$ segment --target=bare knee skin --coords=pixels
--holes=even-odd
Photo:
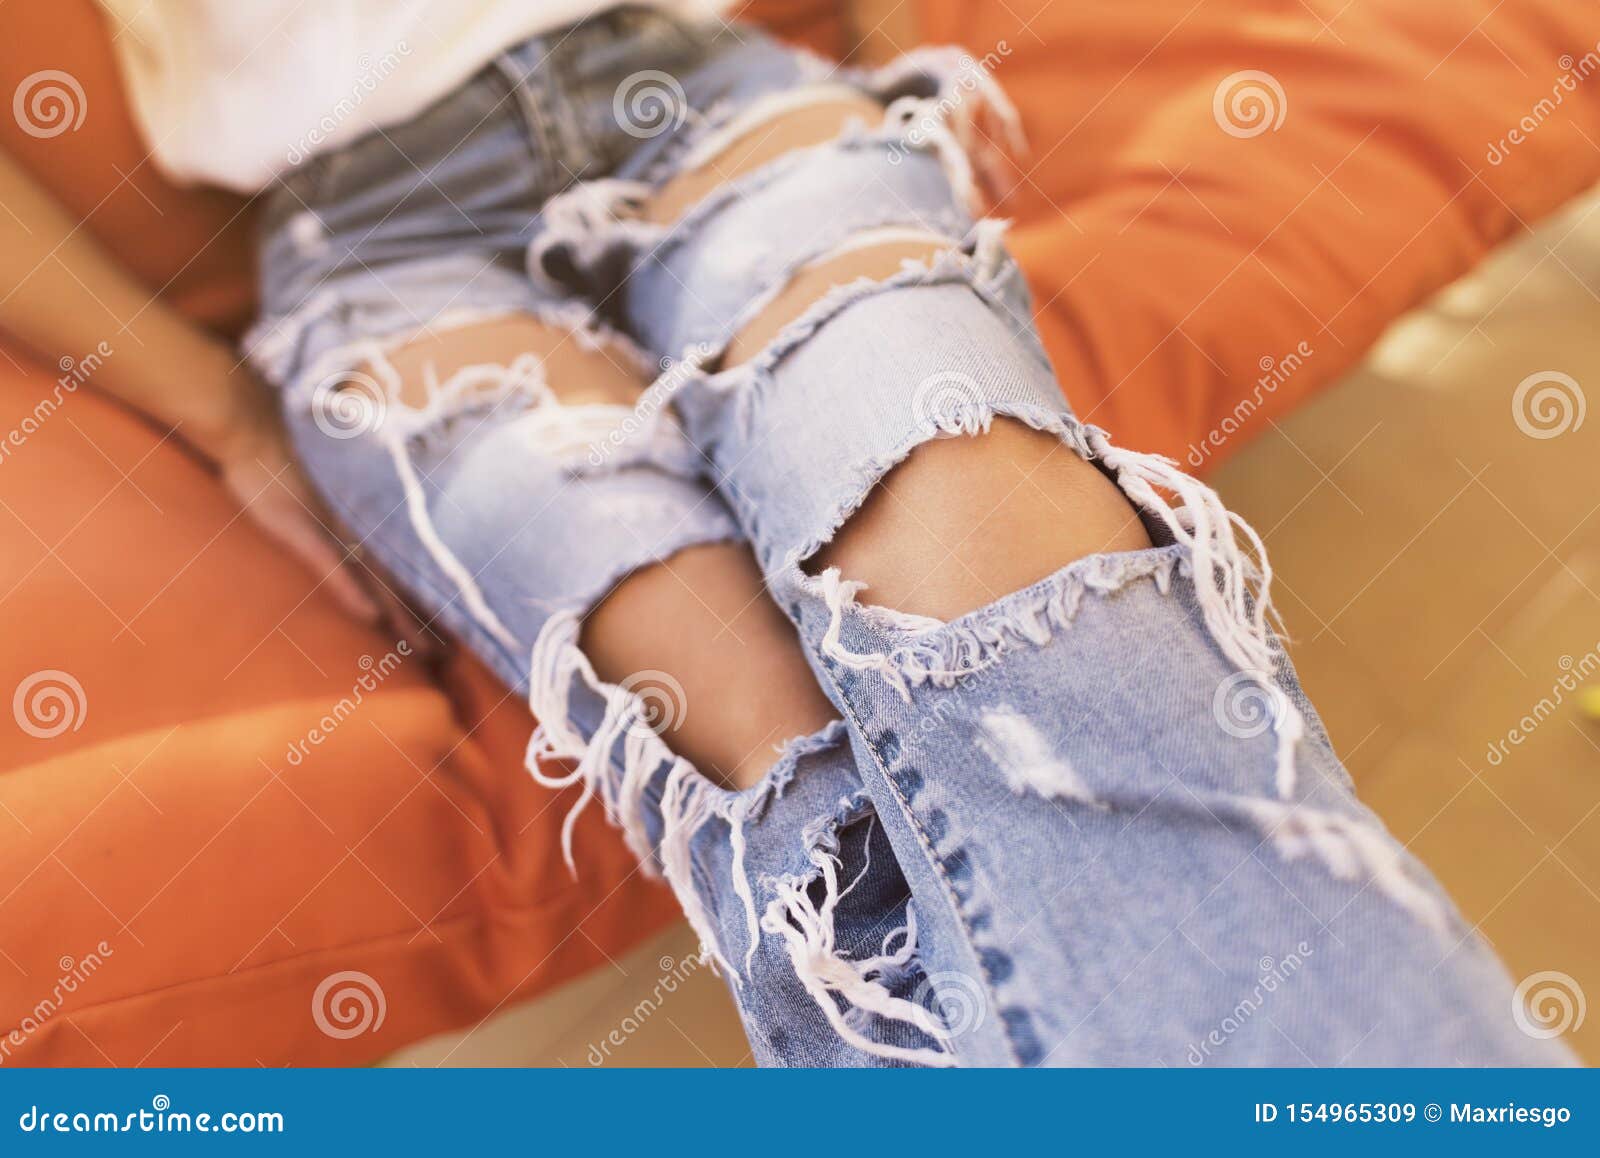
[[[774,761],[777,744],[819,730],[838,715],[816,683],[791,624],[767,594],[756,561],[747,547],[739,544],[711,544],[687,548],[662,563],[636,572],[620,585],[591,613],[584,628],[584,647],[601,678],[616,682],[640,671],[667,670],[685,688],[678,725],[663,738],[713,780],[741,788],[755,784]]]
[[[869,583],[871,602],[948,621],[1037,581],[1078,558],[1098,552],[1136,550],[1150,545],[1148,534],[1130,503],[1111,480],[1051,436],[1007,419],[998,419],[986,435],[935,440],[921,445],[876,487],[864,505],[820,554],[815,568],[838,567],[846,577]]]
[[[767,594],[754,558],[743,544],[714,544],[692,547],[627,576],[587,617],[581,642],[600,679],[619,684],[642,672],[662,671],[683,688],[683,701],[662,738],[712,780],[740,788],[755,783],[774,761],[779,743],[820,729],[837,715],[815,682],[791,626]],[[507,318],[424,337],[393,353],[390,360],[402,378],[402,398],[414,405],[424,402],[429,371],[442,381],[461,366],[507,362],[530,351],[543,358],[547,383],[563,404],[633,404],[646,383],[624,356],[586,348],[561,331],[526,318]]]

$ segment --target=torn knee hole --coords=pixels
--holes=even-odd
[[[965,614],[1041,579],[1081,557],[1094,553],[1131,551],[1148,547],[1152,542],[1138,511],[1099,467],[1063,445],[1057,437],[1003,416],[973,412],[973,399],[958,393],[947,400],[923,399],[930,420],[942,430],[976,437],[936,437],[918,445],[868,492],[860,508],[806,566],[814,576],[831,567],[869,585],[875,603],[906,613],[944,621]]]

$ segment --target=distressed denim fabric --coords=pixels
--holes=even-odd
[[[1070,413],[1031,324],[1027,291],[997,223],[978,218],[975,173],[985,166],[975,108],[1006,109],[982,65],[954,52],[926,51],[874,73],[840,70],[746,30],[684,26],[652,11],[622,9],[518,47],[416,120],[313,161],[271,194],[263,236],[263,319],[247,343],[256,366],[278,385],[305,467],[347,524],[432,613],[527,695],[539,721],[529,769],[616,822],[647,869],[664,874],[734,996],[760,1063],[826,1065],[1563,1064],[1568,1053],[1517,1029],[1504,970],[1427,874],[1359,803],[1271,627],[1269,581],[1254,534],[1170,462],[1123,449]],[[948,624],[871,605],[858,582],[811,562],[882,477],[926,440],[982,436],[995,421],[1027,423],[1102,468],[1140,509],[1157,545],[1140,553],[1092,556]],[[738,793],[715,787],[660,739],[645,695],[598,679],[578,644],[582,617],[621,577],[688,544],[747,539],[841,720],[790,742],[761,785]],[[419,410],[400,404],[386,351],[418,336],[505,313],[537,316],[660,372],[647,422],[625,408],[560,406],[535,359],[459,371]],[[886,118],[762,164],[662,227],[639,211],[654,189],[775,116],[843,92],[873,96]],[[743,365],[723,366],[722,349],[800,271],[869,238],[934,235],[942,256],[832,290]]]

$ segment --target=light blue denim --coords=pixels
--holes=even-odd
[[[1505,971],[1431,878],[1360,803],[1270,626],[1267,586],[1217,497],[1164,460],[1123,450],[1070,414],[1032,325],[1026,287],[995,222],[974,219],[968,105],[993,96],[980,65],[955,53],[929,53],[872,74],[835,69],[746,29],[688,26],[646,9],[619,9],[515,48],[414,121],[314,160],[269,195],[263,237],[263,317],[246,344],[257,368],[278,385],[304,465],[342,520],[426,610],[527,696],[541,723],[529,759],[534,775],[611,817],[647,868],[665,875],[735,997],[759,1063],[800,1065],[1200,1065],[1565,1064],[1565,1049],[1521,1032]],[[931,438],[980,437],[995,420],[1028,423],[1101,467],[1142,511],[1156,547],[1087,558],[951,623],[874,607],[851,577],[814,567],[814,557],[893,466]],[[687,544],[748,540],[841,720],[787,745],[762,784],[740,793],[717,788],[665,745],[649,690],[599,680],[578,645],[582,617],[621,577]],[[535,358],[451,374],[425,409],[399,403],[386,351],[421,334],[507,313],[534,315],[660,371],[648,413],[561,407]],[[638,211],[649,192],[739,133],[826,85],[848,85],[885,103],[887,119],[767,163],[708,197],[672,226],[651,225]],[[745,364],[722,366],[727,341],[805,265],[889,228],[943,238],[940,258],[833,290]]]

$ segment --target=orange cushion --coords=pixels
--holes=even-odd
[[[1447,0],[1361,0],[1325,7],[1294,0],[1242,0],[1198,5],[1192,0],[921,0],[924,38],[996,54],[994,75],[1020,106],[1032,147],[998,212],[1019,222],[1009,239],[1036,293],[1041,332],[1075,410],[1133,448],[1158,451],[1203,470],[1270,428],[1270,420],[1349,370],[1391,320],[1470,268],[1485,252],[1600,179],[1600,78],[1563,82],[1593,69],[1600,24],[1595,5],[1549,0],[1482,6]],[[1282,96],[1261,82],[1277,126],[1257,133],[1250,102],[1229,99],[1253,78],[1236,76],[1216,114],[1217,92],[1227,78],[1249,71],[1267,74]],[[1527,118],[1537,126],[1497,164],[1489,153]]]
[[[22,118],[0,115],[0,147],[30,170],[106,248],[171,303],[202,324],[232,335],[241,332],[251,315],[255,294],[252,215],[244,198],[213,189],[175,187],[155,167],[137,129],[120,80],[103,11],[91,0],[0,4],[0,91],[10,103],[29,78],[46,69],[68,73],[82,93],[68,98],[83,120],[72,130],[59,120],[61,106],[45,102],[36,126],[55,135],[30,133]],[[47,83],[36,78],[25,92],[40,93]]]
[[[64,671],[83,692],[78,726],[44,739],[7,720],[0,741],[0,1064],[319,1064],[367,1062],[421,1036],[464,1025],[581,972],[663,926],[677,911],[668,894],[639,875],[616,835],[591,815],[583,825],[584,876],[574,883],[559,858],[558,830],[569,802],[535,786],[521,767],[532,720],[477,663],[459,655],[442,674],[407,660],[319,745],[306,744],[322,717],[359,689],[392,644],[338,616],[301,568],[247,524],[203,469],[172,442],[86,388],[40,423],[33,408],[54,391],[54,376],[0,345],[0,439],[19,434],[0,462],[0,692],[41,691],[76,688],[39,672]],[[130,268],[198,323],[237,333],[254,303],[250,214],[244,200],[211,190],[176,188],[151,167],[128,112],[99,10],[88,0],[0,5],[0,93],[13,94],[37,70],[64,70],[81,88],[82,125],[54,136],[32,136],[11,116],[0,117],[0,140]],[[344,970],[366,973],[385,997],[386,1017],[373,1031],[342,1038],[320,1031],[311,1004],[321,981]]]
[[[200,465],[111,402],[81,390],[41,422],[30,418],[53,382],[0,358],[0,431],[23,433],[0,465],[0,692],[13,710],[0,734],[0,1060],[29,1064],[364,1063],[426,1034],[471,1023],[511,1000],[549,988],[660,927],[676,913],[669,893],[646,882],[596,812],[582,823],[583,877],[573,882],[560,860],[558,830],[570,800],[536,787],[521,768],[529,715],[483,669],[458,656],[441,684],[422,660],[396,655],[393,642],[348,621],[311,588],[310,576],[247,523]],[[387,1016],[373,1031],[342,1038],[321,1031],[311,1005],[323,979],[348,970],[367,974],[384,996]]]

